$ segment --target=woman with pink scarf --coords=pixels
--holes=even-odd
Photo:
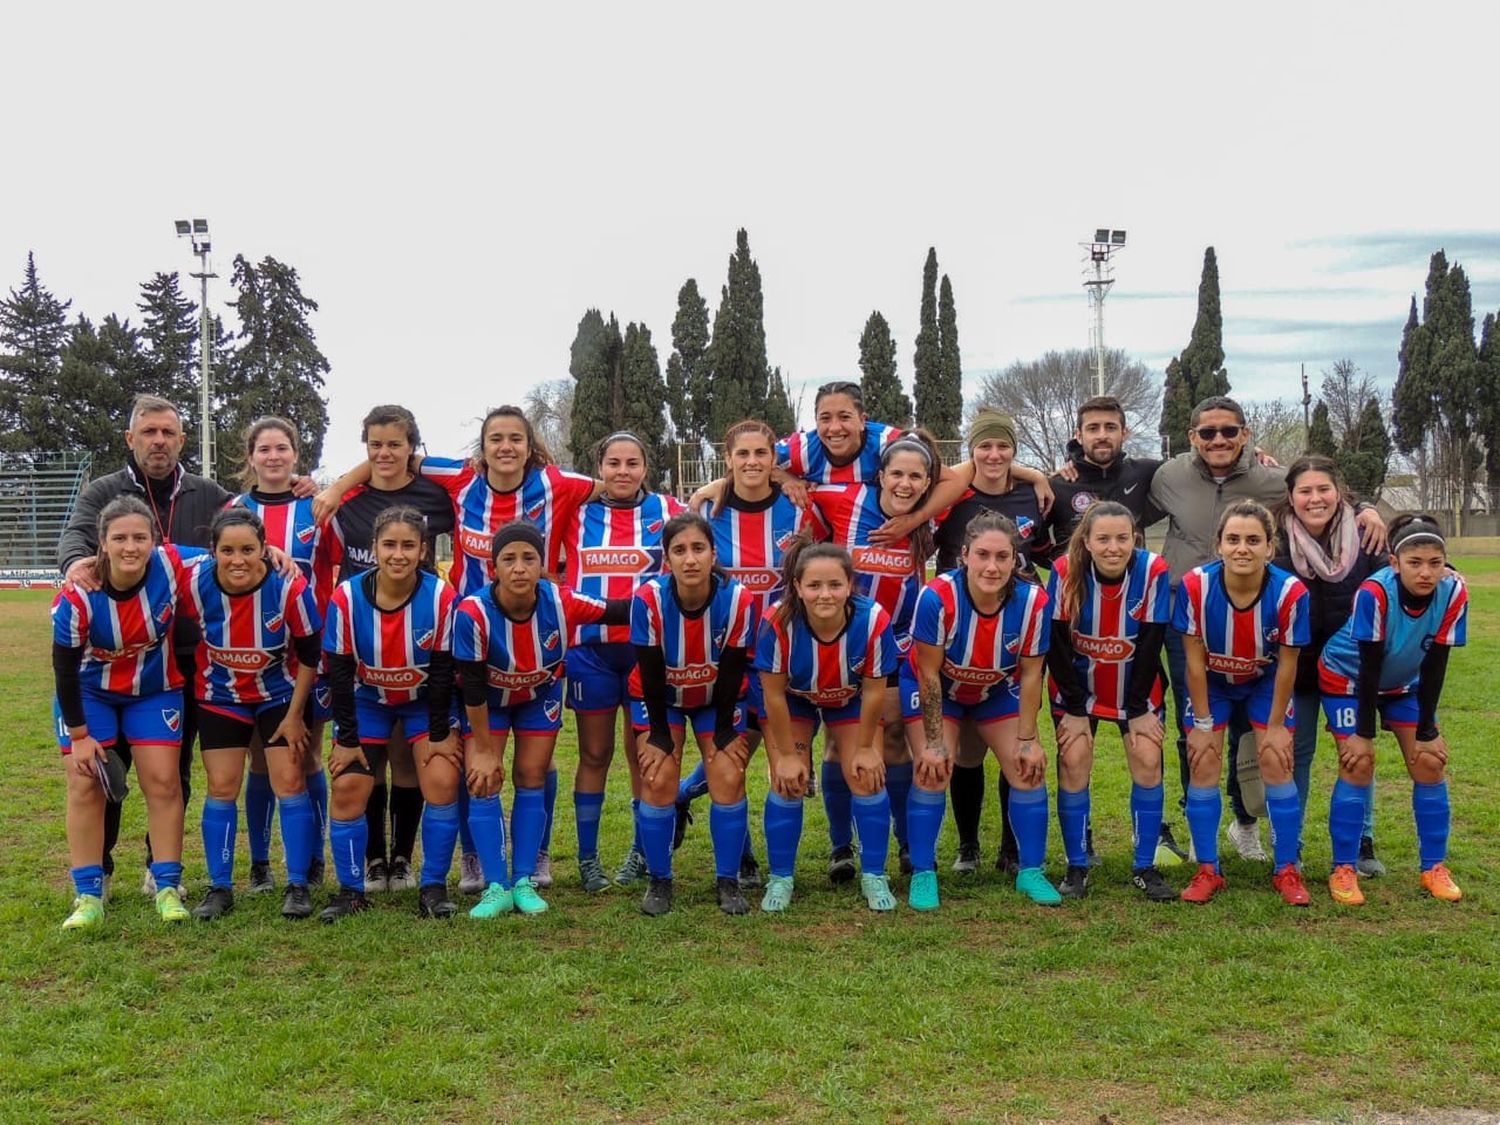
[[[1322,455],[1305,455],[1290,465],[1286,476],[1287,498],[1275,511],[1279,534],[1275,565],[1295,573],[1310,590],[1311,643],[1301,650],[1294,693],[1294,713],[1303,716],[1319,716],[1318,660],[1325,644],[1350,616],[1355,592],[1364,579],[1387,564],[1385,552],[1366,553],[1361,547],[1354,502],[1334,461]],[[1294,733],[1294,779],[1305,814],[1308,797],[1310,771],[1321,723],[1299,722]],[[1373,802],[1366,810],[1357,868],[1361,875],[1375,877],[1386,871],[1373,852]]]

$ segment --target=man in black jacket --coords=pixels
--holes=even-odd
[[[1097,396],[1082,403],[1077,412],[1077,432],[1066,448],[1073,480],[1057,474],[1050,479],[1056,498],[1048,518],[1052,547],[1049,560],[1066,553],[1068,540],[1087,508],[1097,501],[1110,500],[1127,506],[1141,528],[1160,519],[1160,513],[1148,514],[1148,499],[1152,477],[1163,462],[1153,459],[1136,459],[1123,450],[1129,435],[1124,411],[1118,399],[1110,396]]]
[[[184,472],[179,459],[186,440],[178,408],[163,398],[145,394],[135,397],[124,438],[131,453],[124,468],[92,481],[83,491],[59,543],[57,560],[66,580],[90,590],[98,586],[94,565],[98,548],[97,515],[109,501],[122,494],[138,495],[150,508],[163,541],[191,547],[209,547],[208,528],[215,514],[227,504],[232,496],[212,480]],[[192,757],[197,730],[197,710],[190,687],[184,694],[180,772],[185,807],[189,794]],[[186,681],[191,684],[194,651],[200,636],[198,625],[179,616],[174,626],[173,643],[175,657]],[[104,867],[108,879],[113,871],[112,849],[118,837],[121,805],[106,804]],[[120,748],[128,763],[129,751],[122,741]],[[147,837],[147,862],[151,858]]]

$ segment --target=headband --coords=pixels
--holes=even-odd
[[[535,526],[528,522],[517,520],[505,524],[494,534],[492,548],[492,558],[497,558],[502,550],[507,544],[518,541],[531,545],[541,557],[545,554],[543,538]]]
[[[1391,540],[1388,548],[1392,554],[1398,553],[1400,547],[1409,544],[1425,542],[1435,543],[1446,551],[1446,541],[1439,527],[1433,522],[1423,519],[1414,520],[1398,530]]]
[[[918,453],[922,458],[929,471],[932,467],[932,454],[924,443],[912,438],[902,437],[887,445],[881,457],[881,464],[882,468],[886,466],[896,453],[911,451]]]

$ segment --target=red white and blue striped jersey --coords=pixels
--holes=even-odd
[[[80,666],[80,683],[87,690],[143,697],[184,686],[170,646],[173,624],[180,609],[190,616],[184,595],[193,573],[192,560],[207,554],[203,550],[164,544],[155,548],[148,559],[143,579],[122,596],[103,589],[87,593],[76,587],[60,591],[51,608],[55,644],[84,650]]]
[[[811,483],[826,484],[844,484],[876,481],[880,466],[880,457],[885,447],[901,435],[899,428],[875,421],[866,421],[864,437],[857,455],[849,464],[835,466],[830,460],[821,438],[816,430],[796,432],[778,441],[775,450],[776,463],[793,475]]]
[[[647,493],[636,506],[617,507],[597,500],[582,506],[574,515],[566,540],[568,584],[583,594],[599,599],[624,599],[632,597],[640,583],[663,572],[663,553],[660,546],[662,529],[669,518],[684,510],[683,504],[670,495]],[[582,625],[575,629],[572,644],[630,643],[631,628],[626,625]]]
[[[897,668],[900,656],[887,612],[869,598],[857,595],[850,597],[850,616],[846,627],[831,641],[822,641],[815,636],[804,620],[795,618],[784,627],[770,616],[762,624],[756,645],[754,667],[760,671],[787,676],[787,690],[816,707],[834,709],[845,707],[859,697],[864,679],[886,678]]]
[[[265,579],[252,590],[233,595],[221,587],[213,559],[199,563],[187,588],[184,612],[190,611],[200,623],[203,636],[195,654],[196,669],[193,687],[196,698],[207,702],[245,704],[286,701],[292,696],[299,665],[289,639],[319,635],[322,622],[310,587],[300,574],[289,581],[269,567]]]
[[[538,529],[544,541],[543,567],[548,574],[559,575],[564,532],[575,513],[593,495],[594,479],[550,465],[527,470],[519,487],[509,491],[496,490],[489,484],[486,470],[474,461],[427,457],[421,462],[420,473],[445,489],[452,498],[455,512],[454,551],[449,577],[462,598],[479,592],[493,579],[492,546],[494,533],[510,521],[525,520]]]
[[[857,592],[873,599],[885,609],[891,618],[894,635],[905,652],[916,602],[925,579],[925,560],[915,560],[910,537],[878,546],[869,543],[869,535],[889,519],[879,506],[879,486],[872,484],[819,486],[810,493],[810,502],[821,514],[830,531],[829,539],[849,551],[857,577]]]
[[[529,618],[519,621],[508,616],[498,603],[491,587],[461,600],[454,615],[453,648],[455,660],[482,663],[488,667],[488,706],[501,708],[531,701],[541,694],[541,689],[560,677],[572,627],[599,620],[606,612],[606,603],[541,578],[536,587],[536,604]]]
[[[1250,607],[1240,610],[1231,603],[1224,582],[1222,561],[1216,561],[1185,573],[1173,608],[1172,627],[1184,635],[1199,636],[1205,645],[1210,686],[1247,684],[1273,672],[1282,646],[1301,648],[1310,642],[1309,593],[1299,577],[1273,565],[1268,566],[1260,595]]]
[[[333,587],[333,568],[329,552],[320,549],[327,525],[318,525],[313,516],[313,501],[311,497],[297,498],[288,493],[272,496],[252,491],[237,495],[230,503],[240,505],[255,513],[264,525],[267,544],[281,550],[295,561],[312,589],[315,601],[320,610],[326,606]]]
[[[1119,583],[1099,583],[1091,565],[1085,577],[1080,604],[1071,616],[1063,609],[1061,593],[1069,568],[1066,554],[1056,558],[1046,587],[1053,604],[1053,619],[1069,623],[1073,665],[1087,694],[1086,713],[1094,717],[1119,720],[1127,718],[1126,707],[1136,651],[1136,639],[1143,624],[1169,624],[1171,615],[1170,569],[1164,558],[1143,548],[1136,548]],[[1151,692],[1150,705],[1155,710],[1161,706],[1161,681],[1159,676]],[[1055,683],[1049,684],[1053,703],[1060,707],[1063,701]]]
[[[706,502],[699,511],[711,523],[719,564],[751,595],[757,622],[782,590],[781,569],[786,547],[796,534],[804,532],[819,540],[827,538],[827,528],[816,508],[797,508],[774,485],[772,495],[763,501],[748,501],[731,494],[712,515]]]
[[[432,572],[419,571],[416,589],[403,607],[384,611],[374,603],[375,572],[371,571],[338,585],[331,598],[322,638],[325,653],[354,656],[356,663],[356,698],[391,706],[417,701],[424,696],[432,652],[451,652],[452,619],[456,598],[452,588]]]
[[[1045,655],[1049,647],[1052,616],[1049,597],[1040,585],[1016,580],[1006,601],[992,614],[978,611],[969,592],[965,567],[935,576],[919,593],[912,628],[912,640],[944,649],[940,677],[944,697],[965,706],[982,702],[1005,683],[1019,683],[1018,670],[1021,658]],[[910,656],[915,670],[917,655],[914,645]]]
[[[1366,579],[1356,591],[1351,617],[1326,643],[1319,661],[1320,689],[1328,694],[1357,695],[1360,664],[1359,642],[1382,642],[1384,649],[1379,690],[1387,695],[1413,691],[1419,683],[1422,662],[1433,643],[1458,648],[1466,643],[1468,599],[1466,584],[1456,571],[1448,570],[1439,581],[1426,607],[1415,615],[1400,605],[1399,576],[1387,566]]]
[[[718,666],[727,648],[750,648],[754,618],[751,595],[740,584],[713,576],[713,590],[705,605],[695,612],[683,609],[678,601],[675,583],[670,575],[662,575],[643,583],[636,591],[631,608],[630,640],[633,645],[660,648],[664,654],[669,706],[686,711],[711,705],[718,674]],[[634,699],[644,698],[638,665],[629,676],[629,692]],[[741,683],[738,694],[745,692]]]

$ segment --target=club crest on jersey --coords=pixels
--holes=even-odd
[[[744,713],[740,706],[736,705],[733,712],[732,718],[732,722],[735,727],[741,726],[744,721]]]
[[[264,619],[264,624],[266,629],[273,632],[281,630],[284,620],[284,615],[277,613]]]
[[[545,638],[543,642],[543,648],[550,650],[556,649],[560,641],[560,636],[559,631],[553,629]]]
[[[180,730],[181,724],[181,712],[177,709],[161,709],[161,715],[163,720],[169,730],[176,732]]]
[[[865,657],[861,656],[851,662],[849,666],[851,674],[856,676],[860,676],[864,668],[866,662]]]
[[[328,708],[331,704],[331,689],[326,686],[320,685],[315,688],[314,694],[316,703],[319,708]]]
[[[1020,637],[1009,639],[1005,644],[1005,648],[1007,652],[1012,653],[1018,652],[1020,645]]]
[[[1077,512],[1081,513],[1085,511],[1095,502],[1096,498],[1092,493],[1085,491],[1080,491],[1074,495],[1071,501],[1071,507]]]
[[[561,705],[560,701],[553,699],[549,699],[544,704],[544,712],[549,722],[554,722],[558,721],[561,715]]]
[[[645,525],[648,532],[654,534],[658,533],[664,525],[664,521],[660,519],[656,519],[649,522]]]
[[[775,541],[778,549],[785,550],[798,533],[795,528],[787,531],[778,536]]]
[[[416,645],[419,649],[426,650],[431,650],[434,640],[435,630],[430,629],[417,638]]]
[[[169,601],[155,614],[155,618],[158,623],[164,626],[169,622],[172,616],[173,609],[172,605]]]
[[[313,539],[317,529],[314,525],[299,529],[296,533],[296,538],[303,543],[310,543]]]
[[[1032,538],[1034,529],[1034,521],[1026,516],[1022,515],[1017,518],[1017,526],[1021,536],[1024,540]]]
[[[721,648],[724,644],[727,633],[727,628],[719,631],[713,635],[712,642],[715,647]]]
[[[524,510],[524,514],[527,519],[534,521],[538,521],[545,510],[546,504],[545,498],[537,501]]]
[[[1275,642],[1279,639],[1280,632],[1278,628],[1272,628],[1267,632],[1266,637],[1268,642]]]

